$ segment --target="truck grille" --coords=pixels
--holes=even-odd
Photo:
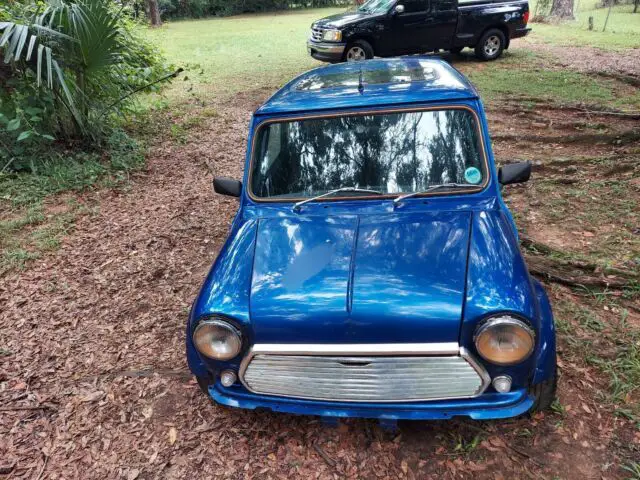
[[[324,29],[319,28],[314,26],[311,30],[311,34],[310,37],[313,41],[317,42],[321,42],[322,40]]]
[[[328,356],[257,354],[251,358],[242,375],[242,381],[250,391],[261,394],[332,401],[357,402],[402,402],[473,397],[483,393],[489,382],[487,374],[478,365],[474,366],[462,356],[403,357],[383,356]]]

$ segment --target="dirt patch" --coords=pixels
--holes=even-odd
[[[561,46],[544,43],[539,43],[529,37],[521,40],[526,47],[534,52],[548,56],[557,67],[565,67],[582,72],[599,74],[603,73],[616,74],[640,81],[640,49],[629,49],[618,51],[603,50],[595,47]]]
[[[224,240],[237,203],[211,193],[212,172],[239,178],[243,166],[247,122],[254,107],[266,96],[262,92],[235,97],[232,102],[214,106],[218,115],[204,121],[201,129],[189,129],[189,141],[181,147],[162,140],[153,149],[146,171],[134,176],[130,189],[87,194],[79,201],[99,205],[97,212],[79,217],[73,234],[65,239],[59,251],[33,263],[28,270],[6,276],[0,282],[0,403],[5,410],[0,418],[0,464],[14,478],[36,478],[41,471],[46,478],[441,478],[618,478],[631,448],[640,443],[631,420],[614,416],[612,408],[595,397],[607,384],[590,366],[561,356],[570,347],[560,342],[562,380],[559,393],[563,411],[501,422],[402,422],[399,432],[389,434],[368,420],[348,420],[335,430],[324,427],[314,418],[235,410],[211,405],[191,379],[184,360],[184,327],[189,306]],[[524,189],[511,191],[510,200],[520,214],[528,214],[537,196]],[[545,230],[561,247],[577,247],[560,222],[554,230]],[[531,155],[552,159],[543,146],[528,139]],[[548,222],[544,214],[524,220],[529,228]],[[500,159],[513,153],[505,142],[496,142]],[[494,115],[497,134],[507,134],[504,118]],[[554,291],[554,302],[567,292]],[[547,173],[559,173],[552,162]]]

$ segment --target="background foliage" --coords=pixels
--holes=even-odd
[[[238,14],[302,8],[310,8],[353,5],[355,0],[314,0],[295,2],[288,0],[159,0],[159,7],[163,18],[200,18],[208,16],[226,16]]]
[[[47,0],[43,2],[12,2],[4,5],[0,12],[0,135],[0,172],[34,170],[41,156],[38,149],[49,149],[52,141],[57,140],[56,146],[71,146],[75,149],[91,151],[102,147],[120,123],[119,118],[135,109],[135,97],[129,95],[137,90],[156,91],[161,85],[155,83],[172,71],[155,47],[138,35],[129,9],[109,0]]]

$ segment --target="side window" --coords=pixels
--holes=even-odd
[[[451,11],[456,9],[455,0],[431,0],[431,11],[434,12]]]
[[[265,175],[270,169],[274,162],[281,152],[281,135],[282,125],[279,123],[274,123],[265,129],[265,134],[263,138],[263,144],[266,138],[266,145],[264,145],[264,153],[263,168]]]
[[[401,3],[405,8],[405,13],[412,13],[425,12],[427,9],[427,0],[405,0]]]

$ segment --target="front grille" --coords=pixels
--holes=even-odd
[[[310,36],[312,40],[318,42],[322,41],[323,35],[324,30],[320,28],[316,27],[312,27],[311,32],[311,36]]]
[[[257,354],[251,358],[242,375],[245,386],[254,393],[290,397],[332,401],[357,402],[402,402],[473,397],[482,393],[488,384],[488,377],[481,367],[474,366],[461,356],[404,356],[400,357],[386,356],[328,356]]]

